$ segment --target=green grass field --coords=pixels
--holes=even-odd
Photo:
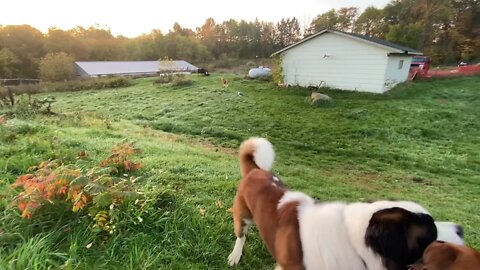
[[[193,269],[229,269],[226,262],[235,240],[230,208],[240,174],[235,150],[243,140],[253,136],[267,137],[273,144],[278,154],[273,170],[289,187],[302,191],[320,200],[346,200],[403,199],[416,201],[428,208],[436,219],[452,221],[463,225],[468,244],[480,249],[480,88],[480,77],[473,77],[421,82],[400,86],[385,95],[325,90],[334,100],[334,107],[312,107],[304,101],[311,90],[296,87],[280,89],[270,82],[245,80],[241,77],[226,74],[231,83],[227,89],[222,88],[219,75],[207,77],[189,76],[193,83],[184,87],[153,84],[153,78],[139,79],[134,86],[112,90],[102,90],[48,94],[57,97],[52,109],[56,115],[15,116],[4,110],[9,119],[0,129],[0,269]],[[23,221],[17,211],[8,206],[14,192],[7,186],[30,167],[46,159],[60,158],[66,162],[73,162],[79,151],[86,150],[93,165],[106,157],[110,148],[124,139],[132,141],[143,151],[137,159],[145,165],[139,172],[138,188],[147,198],[146,208],[141,212],[132,211],[133,218],[126,220],[121,230],[106,239],[98,239],[90,228],[91,222],[85,215],[65,213],[52,206],[42,214]],[[236,269],[272,269],[274,264],[254,228],[248,236],[244,256]]]

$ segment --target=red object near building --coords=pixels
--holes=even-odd
[[[413,56],[411,64],[409,74],[409,80],[413,80],[417,78],[422,79],[445,77],[466,76],[475,76],[480,75],[480,65],[468,65],[464,64],[457,67],[448,68],[444,69],[430,69],[430,58],[427,56]]]
[[[426,56],[413,56],[412,60],[409,73],[409,77],[412,81],[417,76],[422,78],[426,77],[430,68],[430,58]]]

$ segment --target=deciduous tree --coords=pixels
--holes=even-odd
[[[275,33],[276,31],[275,46],[277,48],[282,48],[298,41],[301,37],[300,24],[298,20],[294,17],[292,18],[288,18],[286,19],[282,18],[276,25]]]
[[[18,58],[18,77],[33,78],[37,77],[39,59],[44,55],[44,38],[42,33],[38,30],[28,25],[10,25],[0,28],[0,48],[8,48]]]
[[[382,9],[376,8],[372,6],[366,8],[364,12],[360,15],[356,21],[355,26],[355,32],[372,37],[381,38],[385,37],[386,27],[385,17]]]
[[[40,65],[39,70],[40,78],[45,81],[64,81],[69,80],[73,78],[75,73],[74,62],[74,58],[71,56],[63,52],[56,53],[50,53],[48,54],[40,60]]]
[[[18,66],[20,62],[18,58],[12,51],[7,48],[4,48],[0,50],[0,78],[14,78],[18,77],[20,73],[19,71],[19,67]]]

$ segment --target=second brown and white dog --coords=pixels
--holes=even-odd
[[[446,240],[462,244],[463,240],[458,232],[459,226],[448,223],[435,223],[428,211],[418,204],[408,201],[379,201],[371,203],[319,202],[300,192],[289,191],[276,176],[272,175],[270,171],[275,155],[273,148],[269,141],[263,138],[252,138],[241,144],[239,151],[239,156],[242,179],[239,183],[233,206],[234,228],[237,239],[233,250],[228,258],[229,265],[236,265],[241,258],[248,228],[254,222],[267,249],[276,260],[278,269],[365,270],[403,270],[419,259],[427,246],[437,239],[437,232]]]
[[[411,266],[410,270],[480,270],[480,252],[466,246],[440,241],[437,241],[430,244],[424,252],[421,262]]]

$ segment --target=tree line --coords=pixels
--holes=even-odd
[[[114,60],[153,60],[166,58],[173,59],[183,59],[193,63],[206,62],[214,60],[234,58],[248,59],[269,57],[272,53],[309,35],[326,28],[355,33],[386,40],[420,50],[431,57],[435,64],[450,64],[462,61],[471,62],[480,60],[480,0],[393,0],[383,8],[368,7],[361,13],[357,7],[348,7],[330,10],[315,17],[310,24],[301,27],[297,18],[284,18],[275,23],[256,20],[252,22],[232,19],[219,23],[212,18],[208,18],[203,25],[194,29],[184,28],[176,22],[167,34],[157,29],[132,39],[122,36],[113,36],[109,29],[104,29],[96,25],[87,28],[79,27],[68,30],[50,28],[46,34],[28,25],[12,25],[0,26],[0,78],[38,77],[41,59],[49,54],[62,52],[77,60],[89,61]]]

